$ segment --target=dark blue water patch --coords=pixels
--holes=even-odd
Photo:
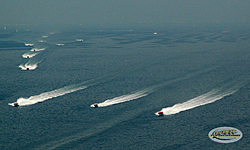
[[[207,36],[203,35],[198,35],[200,36],[195,36],[194,39],[196,39],[198,41],[205,41]]]
[[[233,42],[236,42],[236,40],[234,39],[223,39],[218,41],[231,43]]]
[[[158,150],[170,150],[177,149],[175,150],[180,149],[184,149],[181,147],[183,147],[188,144],[173,144],[171,145],[170,145],[160,149]]]
[[[220,39],[224,37],[224,35],[215,35],[209,38],[208,39],[212,40],[216,40]]]
[[[172,42],[175,44],[184,43],[198,43],[195,41],[190,41],[182,39],[179,39]]]
[[[25,47],[25,44],[19,42],[13,41],[0,41],[0,48],[5,48],[20,47]]]
[[[11,92],[4,91],[0,91],[1,92],[0,95],[0,101],[7,99],[7,98],[12,96],[12,94],[10,94]]]
[[[139,42],[150,41],[155,39],[158,40],[156,39],[161,39],[162,37],[163,36],[158,37],[160,36],[152,35],[152,32],[149,36],[146,32],[147,35],[146,36],[142,36],[141,33],[137,35],[130,35],[125,37],[125,36],[120,37],[116,38],[112,38],[113,41],[117,42],[117,44],[130,44]]]
[[[215,41],[211,40],[206,40],[203,42],[208,43],[215,43]]]
[[[9,48],[0,48],[0,51],[15,51],[18,50],[16,51],[30,50],[30,48],[24,47],[11,47]]]
[[[4,38],[2,39],[7,38],[13,37],[11,36],[14,34],[0,34],[0,38]]]
[[[65,47],[72,47],[72,46],[76,47],[89,48],[93,45],[93,43],[79,42],[72,42],[68,43],[65,43]]]
[[[119,46],[102,46],[104,47],[99,47],[102,48],[115,49],[121,49],[123,47]]]
[[[250,38],[250,36],[244,36],[240,39],[243,41],[249,40]]]
[[[135,43],[140,42],[151,40],[155,37],[150,36],[149,37],[145,37],[137,38],[134,40],[126,40],[128,41],[124,40],[122,41],[124,42],[120,42],[117,44],[131,44]]]
[[[73,45],[57,46],[48,45],[47,49],[31,59],[44,59],[35,71],[20,71],[17,63],[23,59],[26,63],[26,59],[21,58],[22,51],[2,51],[3,58],[0,66],[8,68],[1,71],[2,78],[0,87],[3,91],[0,96],[0,110],[4,113],[0,120],[2,124],[0,131],[4,136],[0,140],[0,149],[30,149],[39,148],[46,144],[51,144],[55,143],[56,149],[158,149],[201,149],[205,147],[216,149],[230,148],[236,149],[235,144],[219,145],[209,139],[207,135],[210,130],[218,126],[231,125],[243,131],[244,137],[238,142],[245,146],[249,138],[249,121],[248,117],[249,111],[249,88],[242,91],[235,95],[226,97],[213,103],[198,107],[169,116],[159,117],[153,114],[165,107],[169,107],[202,94],[222,81],[221,79],[244,72],[248,75],[249,61],[247,56],[240,53],[236,57],[227,51],[214,50],[218,55],[210,52],[209,46],[214,44],[205,44],[201,42],[220,34],[222,32],[212,33],[194,33],[176,32],[160,34],[153,36],[146,32],[130,34],[123,32],[113,33],[94,31],[87,34],[83,32],[62,34],[62,38],[59,34],[49,37],[57,43],[61,40],[67,42],[71,41]],[[90,105],[96,102],[100,102],[157,84],[167,80],[175,79],[197,69],[212,65],[212,61],[219,66],[226,64],[228,69],[219,69],[192,77],[185,80],[173,83],[145,97],[104,108],[91,108]],[[90,78],[101,83],[82,90],[47,100],[41,103],[24,107],[12,107],[7,105],[21,97],[26,97],[34,96],[66,86],[83,82]],[[193,50],[181,50],[183,54],[177,53],[179,44],[175,43],[176,48],[165,50],[176,39],[184,42],[195,41],[200,42],[195,49],[193,44],[188,44]],[[140,44],[131,45],[131,50],[118,48],[124,46],[116,43],[129,41],[143,42],[144,49]],[[75,42],[76,38],[89,39],[92,43],[89,49],[82,50],[85,42]],[[249,34],[233,34],[229,36],[221,36],[222,39],[231,38],[236,39],[249,37]],[[247,45],[245,41],[243,47],[234,52],[243,51],[247,54]],[[98,43],[101,37],[111,43]],[[227,60],[231,60],[238,65],[228,65]],[[146,47],[147,45],[161,47],[156,49]],[[199,44],[204,44],[204,50],[199,49]],[[72,141],[66,141],[72,136],[77,138]],[[30,41],[20,36],[19,40]],[[30,33],[34,37],[41,35]],[[107,74],[113,77],[112,80],[108,78]],[[219,39],[211,39],[215,43]],[[14,69],[8,69],[9,65]]]
[[[145,37],[141,37],[141,35],[139,33],[137,36],[133,35],[124,37],[116,38],[111,38],[119,44],[129,44],[146,41],[150,41],[155,40],[151,43],[165,44],[164,45],[171,43],[196,43],[202,41],[209,42],[213,42],[221,40],[221,41],[226,42],[230,42],[235,41],[239,38],[241,37],[241,32],[239,36],[237,33],[231,34],[230,35],[219,33],[221,32],[215,33],[217,32],[213,33],[182,33],[180,32],[173,34],[165,33],[160,34],[162,35],[148,35]]]
[[[120,42],[117,44],[132,44],[140,41],[136,40],[131,40],[133,41],[128,41]]]

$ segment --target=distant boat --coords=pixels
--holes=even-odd
[[[79,41],[83,41],[83,39],[76,39],[76,41],[81,42]]]
[[[33,46],[35,44],[31,44],[27,43],[27,44],[24,45],[26,46]]]
[[[158,114],[160,116],[164,116],[163,111],[159,111]]]
[[[94,106],[96,109],[98,107],[98,103],[95,103]]]
[[[17,102],[14,102],[13,105],[14,107],[18,107],[19,106]]]
[[[66,44],[64,44],[55,44],[58,46],[62,46]]]
[[[47,41],[43,40],[39,40],[38,42],[42,43]]]

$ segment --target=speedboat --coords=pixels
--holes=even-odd
[[[18,107],[19,106],[18,102],[15,102],[13,103],[14,107]]]
[[[95,103],[94,106],[96,109],[98,107],[98,103]]]
[[[159,111],[158,114],[160,116],[164,116],[163,111]]]

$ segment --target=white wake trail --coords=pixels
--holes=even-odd
[[[34,44],[32,43],[25,43],[25,46],[34,46]]]
[[[29,60],[28,62],[24,64],[20,64],[19,67],[23,70],[33,70],[37,68],[38,64],[38,63],[42,62],[42,60],[37,62]]]
[[[184,111],[200,106],[215,102],[216,101],[221,99],[226,96],[228,96],[236,92],[244,85],[242,81],[241,83],[235,84],[237,85],[228,84],[222,87],[214,89],[213,90],[209,92],[194,98],[187,101],[183,103],[178,103],[171,107],[164,108],[160,111],[162,111],[164,115],[169,115],[176,114],[182,111]],[[155,114],[158,115],[159,115],[157,111]]]
[[[37,53],[36,53],[29,52],[25,53],[21,56],[24,58],[31,58],[37,55],[38,53],[39,55],[38,51]]]
[[[29,51],[42,51],[46,49],[47,48],[33,48]]]
[[[40,95],[31,96],[28,98],[18,98],[17,101],[19,106],[23,106],[32,105],[37,103],[42,102],[46,100],[50,99],[67,94],[80,90],[87,88],[88,86],[71,85],[70,86],[66,86],[62,88],[47,92],[39,94]],[[9,103],[9,105],[14,106],[14,103]]]
[[[97,107],[104,107],[108,106],[125,102],[137,99],[143,97],[144,97],[155,91],[160,88],[167,85],[180,81],[187,79],[199,74],[207,72],[213,69],[211,68],[207,68],[200,70],[186,75],[182,77],[167,81],[161,83],[138,91],[133,92],[129,94],[128,94],[113,98],[114,99],[109,99],[101,103],[97,103],[91,105],[89,106],[91,107],[95,107],[96,104],[99,106]]]
[[[98,107],[105,107],[110,106],[112,105],[121,103],[133,100],[146,96],[154,91],[154,89],[152,88],[148,88],[135,92],[128,94],[113,98],[114,99],[109,99],[101,103],[98,103]],[[90,107],[95,107],[93,103]]]

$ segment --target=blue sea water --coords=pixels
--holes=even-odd
[[[0,93],[1,128],[0,149],[113,149],[241,149],[246,149],[250,148],[249,125],[249,100],[250,86],[249,81],[250,63],[250,33],[248,28],[223,26],[217,27],[177,27],[129,29],[87,29],[79,28],[59,30],[26,30],[1,29],[0,34],[0,64],[1,68]],[[210,130],[223,126],[229,126],[239,129],[243,134],[243,138],[235,143],[225,144],[217,143],[209,139],[208,134]],[[161,118],[156,113],[161,110],[165,113]],[[17,101],[20,107],[12,107],[12,103]],[[96,108],[90,106],[98,102],[100,107]]]

